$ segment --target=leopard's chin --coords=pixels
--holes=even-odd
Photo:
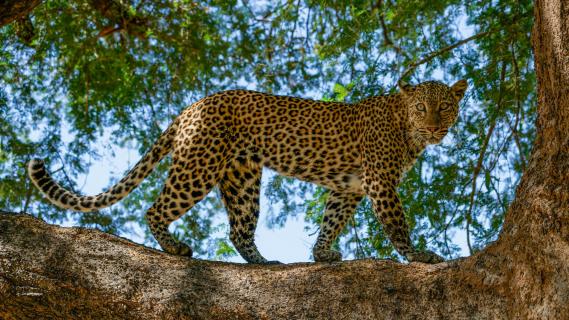
[[[439,144],[442,140],[442,138],[431,137],[426,141],[430,144]]]
[[[445,137],[438,137],[434,135],[420,135],[421,140],[428,144],[439,144],[442,140]]]

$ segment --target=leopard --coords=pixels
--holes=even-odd
[[[206,96],[183,110],[160,135],[155,143],[120,181],[97,195],[86,196],[67,190],[55,181],[41,159],[32,159],[27,166],[28,176],[49,202],[60,208],[81,212],[90,212],[111,206],[132,192],[153,170],[162,159],[171,153],[171,164],[162,191],[144,215],[151,233],[166,253],[191,257],[193,252],[189,245],[176,239],[168,230],[169,225],[183,215],[216,186],[228,215],[230,240],[245,262],[257,264],[279,263],[265,259],[258,250],[254,238],[260,211],[261,180],[263,168],[268,168],[283,176],[295,178],[327,188],[328,194],[317,238],[311,255],[316,262],[341,262],[342,253],[332,248],[339,235],[354,214],[363,197],[369,198],[374,214],[383,227],[383,231],[397,252],[409,262],[438,263],[445,260],[433,251],[414,249],[397,187],[427,146],[440,143],[458,117],[459,103],[463,98],[468,85],[466,80],[460,80],[450,86],[438,81],[427,81],[412,85],[398,80],[398,89],[385,94],[369,97],[355,103],[316,100],[244,90],[228,90]]]

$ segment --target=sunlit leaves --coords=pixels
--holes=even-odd
[[[411,83],[434,78],[449,83],[465,77],[470,86],[461,107],[459,121],[441,146],[431,147],[401,184],[400,191],[416,244],[454,257],[460,252],[457,239],[468,233],[473,251],[497,237],[507,207],[526,163],[534,134],[536,98],[530,39],[532,5],[530,1],[265,1],[123,1],[112,15],[94,8],[89,2],[50,0],[37,7],[31,16],[35,34],[31,42],[22,43],[11,24],[0,29],[0,207],[7,210],[26,210],[55,223],[68,220],[68,214],[42,201],[25,176],[25,163],[32,157],[45,158],[56,179],[68,188],[81,189],[76,177],[88,171],[90,162],[102,160],[96,150],[102,136],[110,135],[110,143],[145,152],[175,115],[192,102],[219,90],[245,86],[262,91],[352,102],[395,90],[395,82],[407,65],[473,34],[490,31],[486,36],[434,57],[411,75]],[[272,206],[268,221],[271,226],[282,226],[290,216],[305,212],[308,232],[317,232],[327,194],[324,189],[283,177],[270,177],[265,194]],[[193,245],[198,255],[226,258],[236,253],[230,250],[224,230],[216,230],[224,211],[214,193],[176,225],[175,235]],[[167,173],[167,160],[133,194],[111,210],[77,218],[79,223],[117,233],[127,233],[144,224],[143,213],[156,197]],[[348,257],[396,257],[367,201],[363,201],[338,244]]]

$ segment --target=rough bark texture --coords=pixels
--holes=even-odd
[[[535,21],[532,35],[538,84],[538,104],[537,135],[530,161],[506,218],[499,245],[510,263],[500,269],[508,276],[511,286],[512,308],[522,316],[536,318],[569,319],[569,23],[569,0],[550,0],[535,2]]]
[[[433,265],[417,264],[404,265],[390,261],[364,260],[330,264],[300,264],[269,266],[244,265],[186,259],[151,250],[122,239],[92,230],[51,226],[25,215],[0,214],[0,319],[48,318],[101,319],[108,318],[274,319],[567,319],[569,312],[569,134],[569,4],[565,0],[536,1],[533,38],[539,94],[537,137],[530,161],[505,220],[504,228],[497,242],[468,259]]]
[[[477,314],[485,318],[503,317],[502,309],[506,304],[504,297],[495,289],[487,289],[483,283],[484,275],[475,270],[473,263],[457,262],[434,265],[418,264],[404,265],[390,261],[367,260],[330,264],[309,263],[275,266],[259,266],[195,260],[174,256],[140,246],[129,241],[94,230],[52,226],[26,215],[5,215],[0,215],[0,311],[1,319],[45,317],[66,318],[131,318],[135,317],[176,319],[185,317],[199,319],[293,319],[402,318],[423,318],[427,313],[439,319],[449,315],[465,317]],[[479,292],[474,300],[465,290]]]

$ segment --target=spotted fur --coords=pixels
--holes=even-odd
[[[341,254],[329,248],[352,215],[363,196],[369,196],[375,212],[389,238],[399,253],[411,261],[438,262],[443,260],[432,252],[417,252],[413,248],[396,188],[404,173],[410,168],[427,145],[440,142],[457,118],[458,105],[467,87],[466,81],[462,80],[449,87],[439,82],[425,82],[416,86],[400,85],[401,93],[368,98],[356,104],[317,101],[242,90],[225,91],[204,98],[183,111],[164,132],[152,148],[121,181],[106,191],[95,196],[81,196],[64,189],[51,178],[41,160],[32,160],[27,167],[33,182],[51,202],[62,208],[85,212],[107,207],[119,201],[138,186],[164,156],[172,152],[172,163],[169,175],[162,192],[145,216],[153,234],[164,250],[170,253],[191,256],[192,250],[186,245],[175,240],[168,231],[168,226],[203,198],[214,186],[218,185],[229,216],[231,241],[244,259],[252,263],[267,263],[253,241],[259,213],[260,182],[263,167],[268,167],[284,175],[315,183],[330,189],[322,224],[313,252],[315,261],[336,261],[341,259]]]

